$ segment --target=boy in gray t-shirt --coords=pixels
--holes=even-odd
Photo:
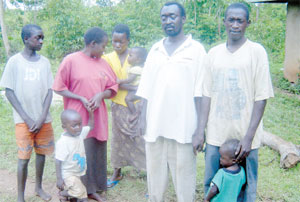
[[[6,95],[13,108],[13,112],[16,134],[16,140],[18,148],[18,202],[25,202],[24,195],[27,173],[27,169],[33,147],[36,153],[36,184],[35,189],[36,195],[47,201],[51,200],[51,196],[44,192],[42,188],[42,178],[45,161],[45,155],[53,153],[54,147],[54,143],[53,132],[49,110],[52,98],[52,92],[51,88],[53,80],[50,64],[48,59],[36,53],[42,48],[44,36],[42,29],[36,25],[29,24],[23,27],[21,35],[25,47],[23,51],[11,57],[8,61],[4,71],[0,82],[0,86],[5,88]]]

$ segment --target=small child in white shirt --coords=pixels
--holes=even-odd
[[[76,111],[71,109],[67,109],[62,112],[61,117],[62,127],[65,131],[61,136],[57,142],[55,152],[56,165],[57,187],[60,191],[59,193],[60,201],[72,201],[87,202],[88,200],[86,188],[83,184],[80,178],[81,176],[85,175],[86,169],[86,158],[84,144],[84,140],[87,136],[90,130],[94,129],[94,116],[93,112],[89,109],[89,120],[87,126],[82,127],[82,120],[80,114]]]
[[[118,82],[122,89],[122,85],[130,85],[136,87],[139,85],[140,78],[143,70],[143,67],[147,57],[147,51],[145,48],[139,47],[134,47],[130,49],[128,59],[128,63],[132,66],[127,69],[128,77],[127,79],[120,80],[116,81]],[[129,90],[127,95],[125,99],[126,104],[127,104],[129,110],[132,114],[136,113],[136,109],[134,103],[135,101],[139,99],[139,97],[135,95],[137,89],[133,90]]]

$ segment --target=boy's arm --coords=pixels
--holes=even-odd
[[[251,117],[249,126],[245,136],[240,142],[238,147],[236,151],[237,159],[238,162],[242,160],[248,156],[251,150],[252,142],[255,135],[257,129],[264,113],[265,108],[267,100],[261,100],[259,101],[255,101],[254,104]]]
[[[9,88],[6,88],[5,90],[5,94],[10,103],[17,112],[21,117],[24,121],[28,127],[30,132],[33,132],[34,126],[35,128],[35,123],[28,115],[24,110],[21,105],[13,90]]]
[[[62,176],[61,169],[62,161],[56,159],[56,175],[57,181],[56,185],[59,190],[63,190],[64,188],[64,182]]]
[[[48,89],[48,92],[44,101],[43,105],[43,109],[41,117],[36,121],[35,127],[34,129],[35,133],[38,133],[40,130],[46,119],[47,115],[49,111],[50,106],[52,101],[53,93],[52,89]]]
[[[90,128],[91,131],[94,127],[94,112],[91,110],[87,111],[89,112],[89,116],[88,125]]]
[[[213,197],[219,193],[218,187],[214,184],[213,185],[211,188],[209,192],[205,198],[204,202],[209,202]]]

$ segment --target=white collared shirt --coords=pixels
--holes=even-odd
[[[203,46],[189,35],[185,42],[170,55],[167,53],[163,44],[164,39],[154,44],[149,53],[145,65],[137,93],[137,95],[146,99],[148,103],[147,108],[147,127],[145,137],[144,137],[147,142],[155,142],[157,137],[162,136],[162,137],[175,140],[180,143],[192,143],[192,136],[196,128],[197,117],[194,101],[194,91],[196,83],[202,83],[201,81],[196,82],[198,75],[201,75],[203,67],[203,62],[206,52]]]

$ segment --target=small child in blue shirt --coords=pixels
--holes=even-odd
[[[222,144],[219,150],[221,156],[220,159],[220,163],[223,168],[220,168],[212,180],[210,188],[205,198],[204,202],[237,202],[238,197],[242,187],[246,182],[246,177],[245,173],[244,168],[237,164],[235,152],[239,144],[239,140],[235,139],[231,139]]]

